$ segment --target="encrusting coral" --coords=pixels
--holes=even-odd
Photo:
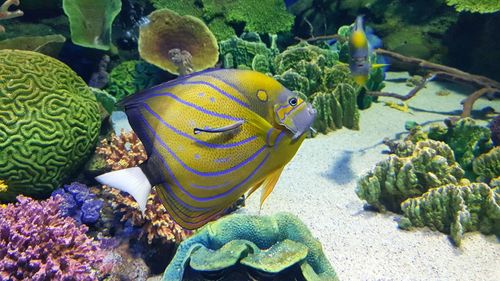
[[[9,185],[8,191],[0,193],[0,200],[13,201],[18,194],[40,197],[47,196],[65,180],[69,178],[84,163],[94,150],[97,141],[101,123],[99,106],[94,95],[86,84],[73,70],[63,63],[55,59],[36,52],[16,50],[0,50],[0,125],[0,131],[8,134],[0,133],[0,177]]]
[[[431,140],[420,141],[415,144],[409,141],[399,145],[396,154],[390,155],[388,159],[378,163],[375,168],[360,179],[356,188],[356,193],[358,197],[367,201],[367,203],[382,211],[388,210],[398,212],[400,211],[400,205],[404,200],[421,195],[431,188],[438,187],[449,183],[456,184],[463,178],[464,172],[459,165],[454,159],[454,155],[449,146],[442,142]]]
[[[44,201],[38,201],[22,196],[17,196],[18,203],[8,205],[4,208],[0,208],[0,280],[32,280],[36,281],[49,280],[98,280],[99,271],[103,258],[103,253],[98,243],[85,235],[88,228],[84,225],[78,226],[72,218],[62,216],[59,205],[62,198],[58,197],[48,199]]]
[[[52,197],[60,195],[63,199],[60,204],[61,215],[71,217],[80,224],[83,223],[89,225],[96,223],[100,217],[100,212],[103,206],[103,200],[96,198],[95,194],[91,193],[89,188],[84,184],[74,182],[66,186],[65,184],[63,188],[56,189],[52,194]]]
[[[144,146],[134,132],[125,132],[123,129],[118,137],[112,132],[110,139],[102,139],[99,145],[96,149],[96,154],[104,157],[106,163],[111,170],[118,170],[136,166],[147,160],[147,155]]]
[[[320,242],[313,237],[305,225],[295,216],[285,213],[280,213],[272,216],[256,216],[237,214],[230,215],[208,224],[180,244],[174,257],[168,266],[163,276],[163,281],[188,280],[198,280],[199,275],[204,275],[221,278],[216,280],[262,280],[251,274],[264,276],[263,280],[321,280],[336,281],[338,277],[323,253]]]
[[[10,19],[13,18],[23,16],[24,13],[21,10],[9,11],[9,8],[14,5],[14,6],[18,6],[20,4],[20,0],[6,0],[0,7],[0,20]],[[0,33],[5,32],[5,28],[1,25],[0,26]]]
[[[406,200],[401,205],[404,216],[399,222],[399,226],[404,229],[427,226],[433,229],[450,234],[451,238],[457,246],[460,246],[463,234],[470,231],[479,231],[485,234],[491,234],[500,235],[500,188],[491,188],[487,185],[483,183],[473,183],[462,186],[458,186],[450,184],[431,189],[419,197]]]
[[[213,66],[217,63],[219,55],[217,41],[215,37],[202,20],[189,15],[182,16],[169,9],[162,9],[155,11],[148,16],[149,22],[140,27],[139,44],[139,51],[141,58],[150,63],[173,74],[188,74],[186,73],[181,73],[185,68],[184,61],[180,66],[177,60],[172,60],[172,50],[179,50],[175,52],[181,54],[186,52],[191,56],[190,59],[191,64],[189,68],[193,71],[200,71]]]

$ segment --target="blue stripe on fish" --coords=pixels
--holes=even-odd
[[[200,140],[177,129],[169,124],[151,108],[148,104],[144,103],[143,104],[144,108],[151,114],[157,118],[160,122],[168,128],[175,132],[177,134],[187,138],[203,146],[211,148],[230,148],[240,146],[247,143],[257,139],[257,136],[253,136],[243,140],[237,142],[224,144],[216,144],[203,141]]]
[[[156,148],[152,148],[159,154],[159,158],[164,165],[164,167],[172,178],[172,179],[182,192],[193,200],[195,201],[204,202],[220,198],[230,193],[242,185],[258,172],[258,171],[267,160],[270,155],[269,151],[264,158],[258,166],[254,169],[250,175],[237,185],[228,190],[221,194],[210,197],[198,197],[193,195],[186,190],[184,188],[176,178],[175,175],[169,166]],[[147,122],[145,118],[141,116],[143,121],[146,125],[151,131],[155,137],[155,139],[159,141],[164,144],[164,142],[158,137],[156,133]],[[260,153],[262,149],[258,151],[260,155]],[[267,146],[263,146],[264,149]]]
[[[200,189],[209,190],[215,189],[228,186],[229,183],[227,182],[223,182],[225,183],[214,185],[199,185],[192,183],[188,184],[192,187]]]
[[[229,120],[236,121],[242,121],[242,119],[241,118],[237,118],[229,115],[217,113],[213,111],[208,110],[201,107],[192,103],[186,101],[182,99],[171,93],[166,92],[164,93],[159,93],[151,94],[150,97],[155,97],[166,96],[172,98],[177,101],[183,104],[203,113],[209,115]]]
[[[235,97],[213,84],[205,81],[184,81],[180,84],[185,85],[205,85],[215,90],[221,94],[234,101],[246,108],[250,109],[250,105],[247,103]],[[241,94],[242,93],[238,91],[238,93],[240,93]]]
[[[263,146],[249,157],[236,165],[224,170],[219,171],[215,172],[204,172],[191,168],[180,159],[175,152],[171,150],[169,146],[158,136],[154,130],[144,118],[146,124],[153,134],[155,138],[160,144],[164,148],[168,151],[171,156],[185,169],[199,176],[219,176],[227,174],[239,169],[247,164],[253,160],[261,154],[265,149],[268,146],[266,145]]]
[[[274,147],[275,151],[278,147],[279,143],[284,136],[285,135],[284,131],[281,131],[277,137],[275,141]]]

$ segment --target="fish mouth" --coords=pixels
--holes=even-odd
[[[291,140],[295,140],[299,138],[304,134],[309,131],[310,131],[312,125],[316,117],[317,113],[317,112],[313,107],[312,105],[308,103],[306,108],[305,107],[304,113],[302,117],[304,121],[300,122],[300,124],[295,124],[297,125],[296,130],[292,131],[293,135]]]

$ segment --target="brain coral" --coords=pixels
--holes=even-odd
[[[15,50],[0,50],[0,178],[4,180],[8,186],[8,191],[0,193],[0,200],[13,201],[18,193],[36,197],[46,196],[72,174],[92,151],[97,140],[100,126],[99,108],[95,97],[83,80],[67,66],[58,60],[35,52]]]

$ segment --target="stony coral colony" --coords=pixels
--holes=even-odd
[[[294,24],[294,16],[286,9],[283,1],[150,0],[146,1],[62,1],[65,34],[40,35],[37,30],[58,30],[58,24],[46,20],[40,26],[28,23],[37,11],[57,10],[58,1],[45,1],[43,5],[31,1],[7,0],[0,7],[0,57],[0,95],[0,104],[7,117],[0,115],[0,131],[9,133],[0,143],[0,203],[0,232],[0,280],[97,280],[119,278],[131,252],[150,260],[157,245],[172,245],[168,254],[162,253],[161,259],[174,254],[175,246],[194,234],[176,224],[154,192],[149,197],[143,215],[132,197],[115,189],[97,186],[92,178],[101,173],[137,166],[147,159],[146,150],[135,133],[125,130],[113,114],[117,102],[128,96],[178,75],[184,75],[218,65],[225,68],[250,69],[268,74],[314,106],[319,115],[313,125],[317,132],[326,133],[342,128],[359,129],[360,109],[367,109],[377,98],[368,92],[380,92],[384,87],[383,69],[372,70],[365,86],[359,86],[352,78],[348,67],[350,26],[342,26],[336,30],[336,41],[328,45],[314,37],[284,46],[276,33],[289,32]],[[390,157],[360,179],[356,192],[360,198],[382,211],[389,210],[403,214],[399,227],[405,229],[426,226],[449,234],[458,246],[465,231],[500,234],[499,155],[499,119],[498,115],[487,129],[465,119],[447,127],[432,128],[428,133],[414,127],[405,142],[392,144]],[[222,253],[234,246],[241,252],[267,253],[269,249],[283,255],[293,250],[294,258],[289,264],[312,276],[326,274],[335,281],[335,273],[306,230],[299,244],[275,240],[275,232],[265,238],[266,246],[249,239],[215,246],[204,235],[208,228],[189,241],[201,241],[211,251]],[[74,46],[110,52],[112,59],[104,57],[90,78],[57,59],[62,57],[61,46],[67,36]],[[481,1],[481,5],[471,5],[472,1],[446,1],[461,10],[486,13],[498,10],[490,1]],[[434,28],[430,33],[409,25],[415,33],[414,46],[445,30]],[[438,43],[409,48],[424,56],[439,52]],[[284,265],[256,257],[249,269]],[[398,33],[394,32],[384,38],[391,49],[398,50]],[[456,17],[439,14],[435,19],[447,26],[456,21]],[[203,264],[208,258],[201,253],[180,251],[178,255],[193,255]],[[145,266],[142,273],[126,271],[129,276],[147,276],[148,270],[164,271]],[[320,257],[320,261],[309,264],[305,259],[311,252]],[[500,85],[481,79],[487,89],[499,89]],[[21,100],[29,101],[24,108],[16,105]],[[247,219],[236,217],[231,224]],[[24,21],[10,22],[24,15]],[[182,249],[192,249],[188,241]],[[285,221],[300,224],[285,216]],[[395,16],[395,21],[404,24],[403,20]],[[32,104],[40,105],[24,112]],[[116,133],[109,133],[109,123]],[[84,9],[90,3],[94,9]],[[245,263],[234,258],[233,263]],[[375,53],[371,60],[378,61]],[[177,272],[171,267],[168,272]]]

